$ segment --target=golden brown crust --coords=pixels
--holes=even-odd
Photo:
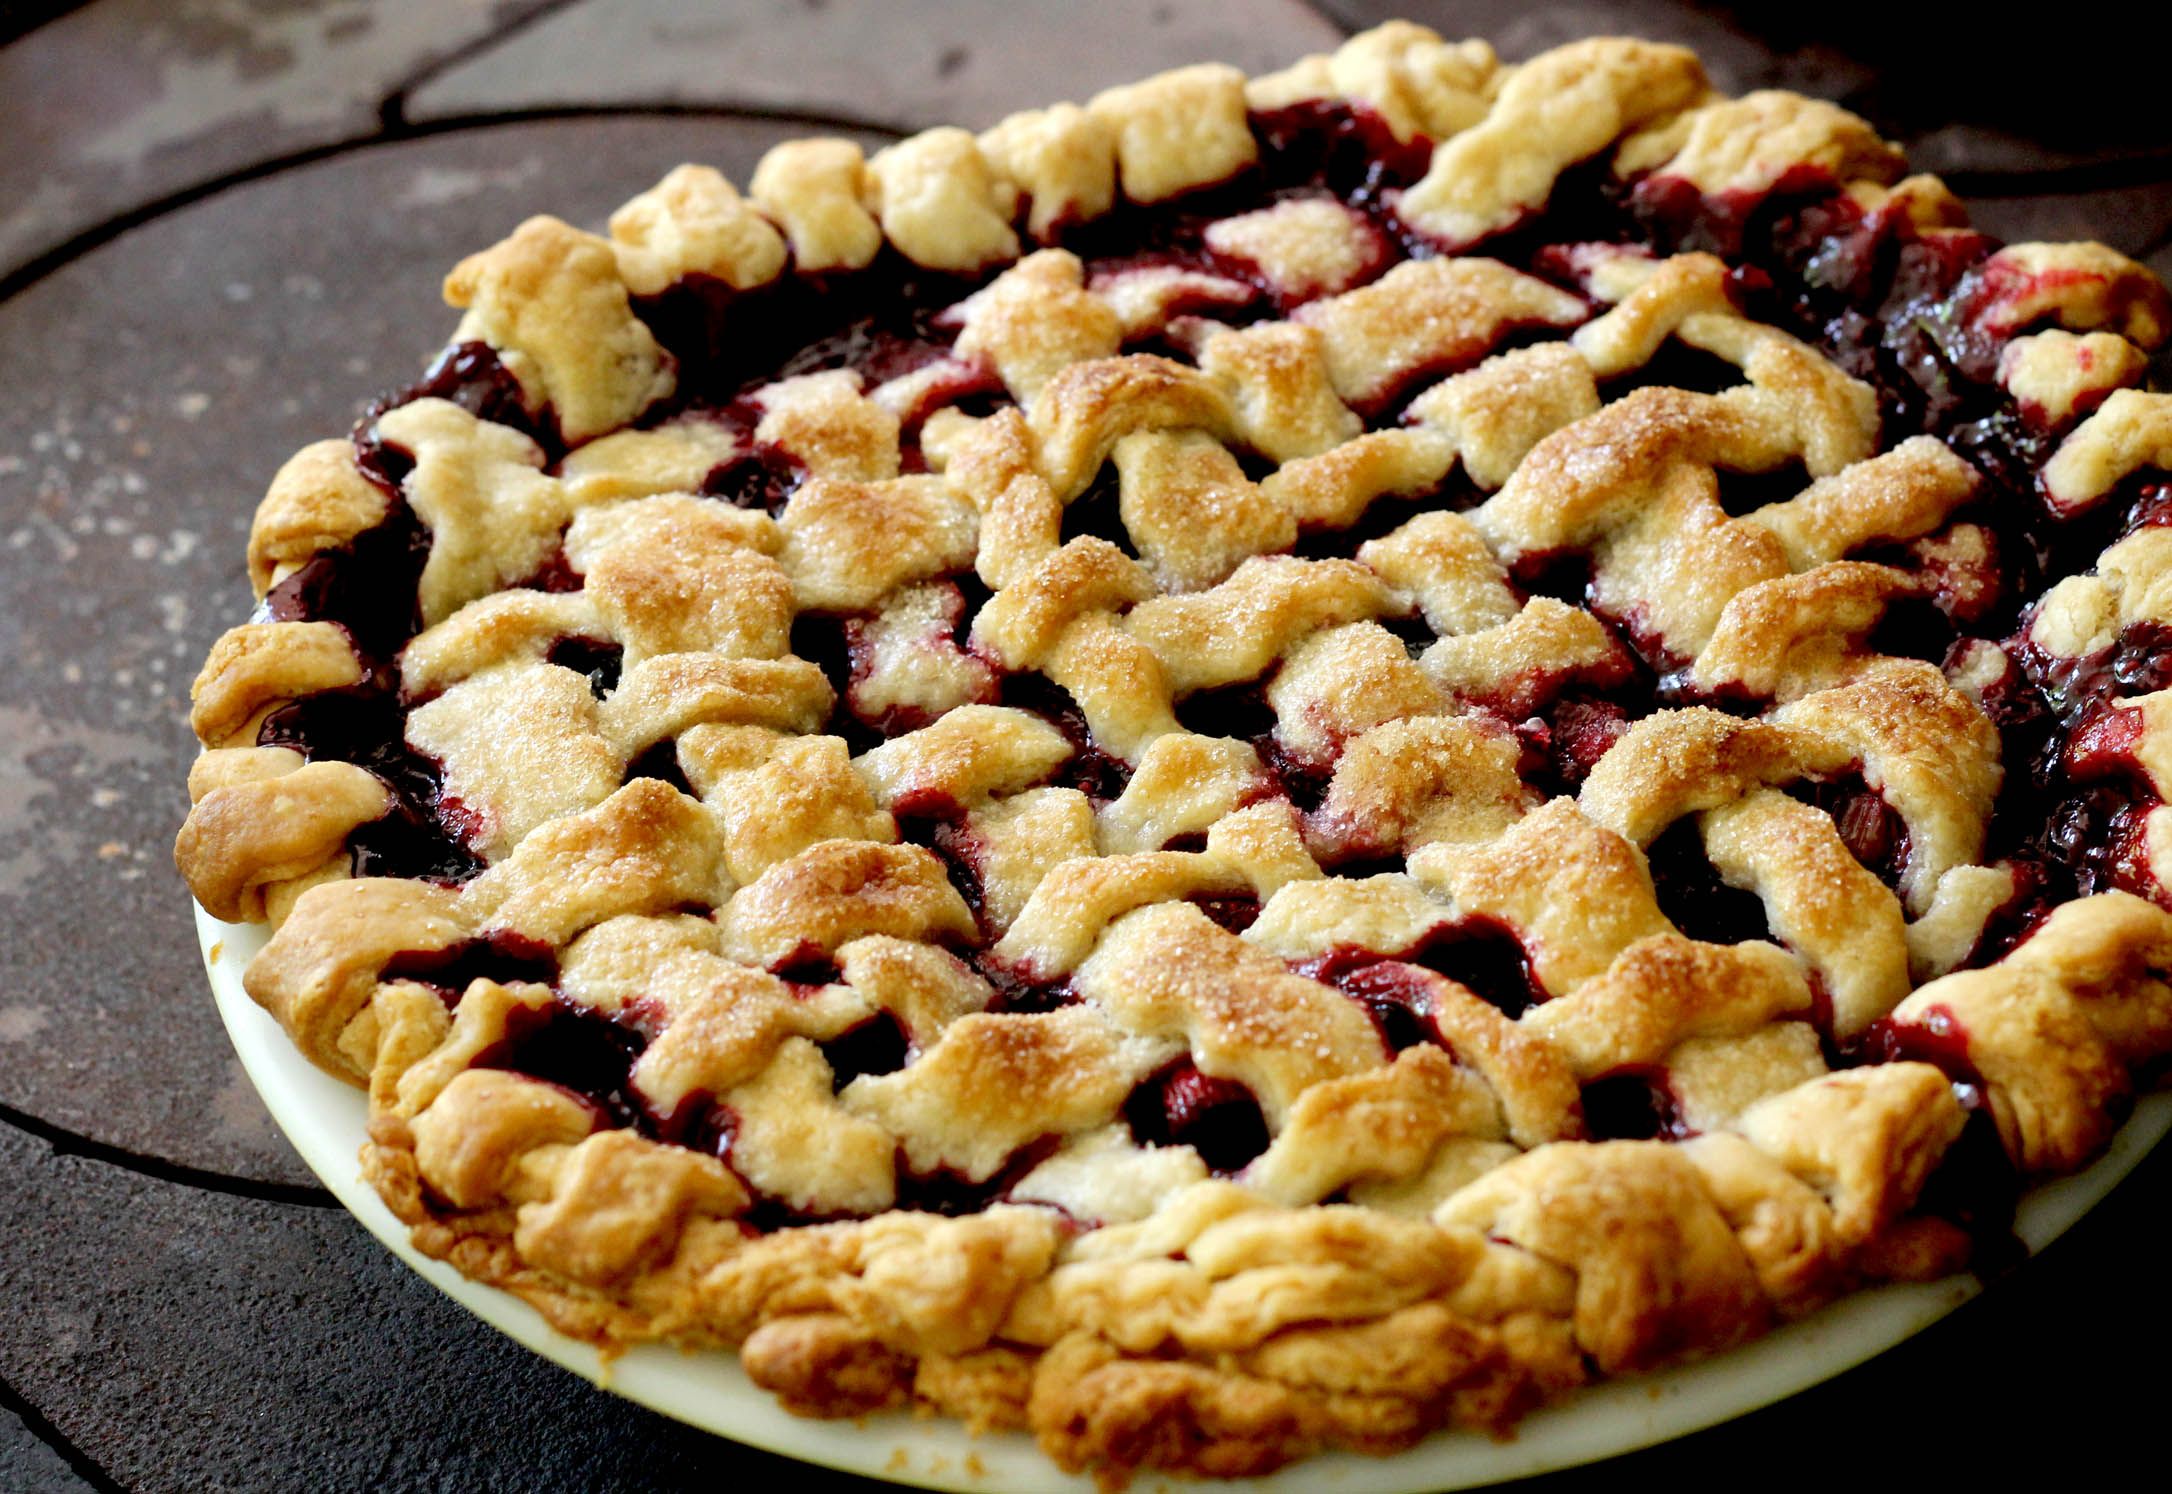
[[[1350,38],[1334,53],[1308,56],[1286,70],[1251,79],[1246,91],[1254,108],[1275,108],[1309,100],[1349,100],[1361,102],[1376,111],[1399,140],[1446,138],[1484,119],[1487,100],[1497,91],[1507,71],[1498,64],[1493,48],[1482,39],[1450,44],[1424,25],[1392,20]]]
[[[1356,734],[1343,744],[1323,803],[1308,825],[1308,834],[1325,859],[1335,860],[1415,852],[1434,843],[1480,843],[1489,841],[1537,804],[1538,797],[1517,774],[1522,751],[1511,734],[1479,717],[1428,715],[1416,720],[1391,722]]]
[[[1687,111],[1660,130],[1634,135],[1616,151],[1616,172],[1628,173],[1649,169],[1663,176],[1681,178],[1707,194],[1764,191],[1791,171],[1810,167],[1843,182],[1891,183],[1900,177],[1905,166],[1900,151],[1883,141],[1865,121],[1825,101],[1779,91],[1764,90]]]
[[[523,839],[513,854],[467,885],[461,896],[462,906],[489,932],[512,934],[557,948],[586,927],[623,913],[659,911],[713,899],[720,851],[719,828],[703,808],[657,779],[636,778],[589,810],[548,822]]]
[[[1602,975],[1533,1011],[1524,1025],[1547,1036],[1580,1079],[1620,1068],[1657,1063],[1678,1044],[1696,1037],[1742,1032],[1785,1016],[1806,1014],[1812,998],[1797,965],[1775,946],[1754,942],[1731,946],[1701,944],[1669,934],[1637,941],[1620,952]]]
[[[872,934],[915,939],[970,938],[974,928],[970,914],[933,855],[915,846],[885,846],[863,841],[838,840],[820,843],[773,867],[734,897],[723,919],[728,946],[756,965],[775,967],[815,954],[830,954],[853,939]]]
[[[2104,498],[2119,482],[2140,467],[2172,468],[2172,396],[2124,389],[2109,396],[2097,411],[2066,437],[2043,470],[2043,484],[2053,504],[2063,513],[2081,512]]]
[[[1166,1058],[1169,1045],[1130,1040],[1090,1007],[1010,1018],[976,1013],[951,1023],[917,1060],[895,1074],[859,1078],[840,1096],[847,1109],[874,1118],[887,1136],[896,1138],[912,1167],[924,1173],[948,1167],[974,1182],[985,1181],[1022,1147],[1045,1136],[1063,1136],[1109,1123],[1136,1082]]]
[[[1414,876],[1445,891],[1462,910],[1496,919],[1515,931],[1525,948],[1536,982],[1549,994],[1564,995],[1604,972],[1619,953],[1640,939],[1673,931],[1653,895],[1649,873],[1634,846],[1579,812],[1575,802],[1559,798],[1523,817],[1491,843],[1473,847],[1433,844],[1409,858]]]
[[[1140,82],[1103,91],[1091,100],[1087,112],[1105,121],[1112,135],[1118,173],[1125,196],[1136,202],[1151,203],[1231,177],[1255,160],[1258,150],[1247,121],[1243,73],[1224,64],[1205,63],[1169,71]]]
[[[1319,329],[1329,378],[1339,396],[1356,407],[1376,404],[1421,371],[1474,364],[1513,328],[1525,325],[1573,326],[1587,314],[1579,299],[1488,258],[1444,258],[1407,262],[1367,287],[1308,305],[1297,320]]]
[[[261,599],[276,581],[323,551],[335,550],[380,522],[389,510],[389,497],[356,468],[351,442],[335,439],[311,443],[280,467],[257,510],[249,533],[248,566],[253,591]]]
[[[738,290],[772,281],[784,268],[787,253],[781,235],[713,168],[686,163],[670,171],[654,188],[628,201],[610,215],[609,229],[621,276],[633,295],[656,295],[684,276],[711,276]]]
[[[1554,1143],[1528,1152],[1455,1195],[1435,1217],[1443,1224],[1478,1229],[1576,1273],[1576,1301],[1572,1320],[1578,1344],[1606,1374],[1634,1371],[1690,1353],[1722,1348],[1760,1329],[1769,1310],[1741,1246],[1708,1194],[1696,1169],[1674,1149],[1660,1143],[1613,1142],[1596,1144]]]
[[[1942,1073],[1926,1064],[1892,1063],[1823,1076],[1762,1101],[1736,1120],[1741,1134],[1827,1198],[1838,1238],[1853,1246],[1885,1231],[1911,1204],[1940,1157],[1958,1136],[1966,1118]]]
[[[1639,124],[1682,108],[1704,88],[1704,75],[1695,55],[1686,50],[1623,39],[1597,39],[1559,48],[1512,72],[1483,121],[1436,148],[1426,177],[1405,194],[1398,211],[1412,226],[1450,244],[1467,243],[1504,228],[1543,203],[1561,169],[1602,149]]]
[[[295,882],[324,867],[345,875],[348,837],[356,827],[383,817],[392,808],[392,795],[374,775],[346,763],[324,762],[300,766],[277,776],[217,787],[197,798],[175,844],[175,862],[198,900],[216,917],[236,922],[260,921],[268,917],[267,898],[277,884]]]
[[[552,409],[567,440],[578,442],[626,424],[652,402],[668,394],[675,383],[668,357],[632,312],[611,244],[549,217],[535,217],[498,245],[464,260],[446,277],[446,303],[466,310],[465,334],[494,347],[536,404]]]
[[[460,915],[458,895],[446,890],[397,880],[366,879],[328,884],[304,894],[285,923],[250,965],[243,980],[250,995],[278,1019],[305,1054],[319,1065],[348,1078],[367,1078],[336,1046],[343,1028],[370,1002],[383,971],[396,954],[444,950],[471,936],[471,925]]]
[[[344,630],[332,623],[250,623],[228,630],[214,645],[191,690],[190,727],[207,747],[229,747],[254,742],[254,729],[266,707],[297,698],[359,684],[365,673]]]

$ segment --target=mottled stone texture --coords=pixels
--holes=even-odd
[[[356,139],[376,129],[383,101],[466,48],[494,36],[551,0],[96,0],[29,32],[0,56],[0,273],[25,262],[116,214],[283,155]]]
[[[949,123],[983,126],[1012,111],[1088,95],[1168,67],[1205,60],[1224,60],[1255,73],[1340,43],[1341,30],[1300,0],[1212,0],[1208,3],[1109,0],[1083,7],[1061,0],[947,0],[934,4],[899,4],[889,0],[758,0],[724,7],[704,0],[616,0],[560,10],[503,45],[442,71],[409,99],[409,114],[418,119],[548,105],[670,101],[794,110],[915,127]]]
[[[1406,0],[899,4],[873,0],[381,0],[90,0],[0,49],[0,467],[0,919],[8,930],[0,1015],[0,1491],[846,1487],[851,1483],[678,1427],[532,1357],[443,1299],[318,1196],[233,1059],[205,988],[167,846],[184,810],[186,685],[210,640],[249,608],[239,555],[254,497],[291,449],[344,428],[367,397],[415,372],[452,322],[436,292],[449,263],[537,210],[592,223],[682,158],[711,161],[743,181],[763,149],[809,126],[728,116],[747,107],[901,128],[994,116],[1206,56],[1269,68],[1395,12],[1526,55],[1579,34],[1631,30],[1698,46],[1723,87],[1794,86],[1843,98],[1976,196],[1981,223],[2008,238],[2098,236],[2172,274],[2172,124],[2153,81],[2162,45],[2128,8],[2091,6],[2066,44],[1849,1],[1792,9],[1630,0],[1545,6]],[[1661,1449],[1524,1485],[1546,1491],[1808,1479],[2007,1487],[2085,1445],[2095,1466],[2157,1466],[2158,1345],[2172,1335],[2172,1298],[2157,1284],[2172,1194],[2172,1154],[2155,1159],[2051,1252],[1953,1319],[1866,1367],[1779,1407]],[[718,115],[490,120],[496,112],[664,103]],[[78,251],[15,271],[79,234]]]
[[[0,1488],[15,1494],[83,1494],[94,1487],[71,1469],[66,1459],[17,1416],[0,1409]]]
[[[595,1388],[489,1330],[379,1247],[341,1210],[282,1207],[154,1181],[105,1165],[62,1157],[0,1126],[0,1173],[18,1193],[0,1211],[0,1253],[10,1311],[0,1315],[0,1358],[17,1390],[121,1488],[145,1490],[610,1490],[803,1479],[798,1465],[695,1432]]]

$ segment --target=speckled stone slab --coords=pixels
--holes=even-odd
[[[115,1486],[128,1490],[403,1491],[642,1490],[686,1485],[823,1487],[803,1466],[698,1433],[593,1387],[488,1329],[386,1252],[341,1210],[280,1206],[162,1182],[97,1162],[62,1157],[2,1126],[0,1133],[0,1261],[6,1261],[0,1351],[10,1383]],[[0,1488],[19,1494],[5,1457],[0,1452]],[[49,1480],[53,1470],[24,1453],[22,1466]]]
[[[614,0],[558,10],[500,46],[442,70],[407,102],[414,119],[551,105],[675,101],[819,112],[915,128],[950,123],[981,127],[1012,111],[1073,99],[1181,64],[1218,59],[1258,73],[1339,44],[1343,30],[1300,0],[1214,0],[1210,3],[1172,3],[1168,0],[958,0],[900,4],[893,0],[754,0],[723,6],[708,0]]]
[[[1,49],[0,53],[0,273],[16,267],[110,217],[272,158],[373,134],[386,103],[471,47],[504,34],[552,0],[279,0],[278,4],[175,3],[171,0],[92,0]]]
[[[96,1488],[72,1469],[61,1453],[41,1439],[18,1415],[0,1409],[0,1488],[15,1494],[83,1494]]]

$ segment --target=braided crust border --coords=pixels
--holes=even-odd
[[[431,988],[384,975],[392,955],[453,949],[493,928],[559,942],[607,913],[666,913],[713,883],[716,830],[651,781],[631,783],[562,836],[546,827],[468,893],[348,875],[345,838],[389,807],[371,774],[254,743],[270,710],[360,679],[354,652],[333,624],[264,623],[229,632],[199,679],[192,722],[204,744],[176,859],[207,910],[276,928],[246,983],[314,1061],[371,1092],[366,1174],[426,1252],[530,1301],[560,1330],[611,1347],[654,1338],[739,1350],[751,1376],[803,1415],[849,1416],[917,1403],[981,1428],[1027,1428],[1065,1469],[1259,1474],[1328,1445],[1390,1452],[1449,1424],[1497,1429],[1576,1384],[1725,1348],[1866,1282],[1945,1275],[1969,1254],[1955,1226],[1910,1210],[1965,1117],[1940,1069],[1904,1061],[1822,1075],[1773,1093],[1687,1144],[1573,1141],[1575,1081],[1621,1060],[1808,1005],[1793,962],[1628,927],[1540,1024],[1463,1011],[1456,1060],[1434,1047],[1306,1090],[1288,1124],[1344,1156],[1397,1148],[1469,1179],[1422,1219],[1378,1207],[1281,1203],[1271,1166],[1253,1186],[1197,1181],[1144,1218],[1066,1240],[1047,1210],[1003,1205],[960,1219],[904,1211],[753,1236],[736,1219],[749,1195],[720,1161],[613,1130],[548,1085],[468,1065],[548,990],[478,980],[451,1014]],[[694,436],[614,432],[672,387],[672,364],[629,307],[693,272],[742,288],[867,265],[886,242],[919,265],[962,273],[1019,257],[1020,237],[1224,179],[1252,158],[1245,111],[1331,97],[1367,104],[1397,137],[1442,140],[1402,214],[1449,249],[1495,234],[1543,204],[1561,169],[1613,145],[1622,171],[1662,169],[1708,194],[1757,191],[1806,166],[1928,225],[1955,222],[1952,200],[1842,110],[1782,93],[1718,100],[1683,49],[1616,40],[1580,43],[1510,70],[1486,49],[1395,22],[1265,79],[1206,64],[1007,120],[980,135],[933,129],[866,158],[844,141],[795,141],[766,157],[745,196],[707,168],[684,167],[613,216],[608,240],[541,218],[454,269],[446,298],[572,445],[563,474],[599,499],[691,489],[717,454]],[[2172,914],[2126,892],[2066,904],[2000,962],[1932,980],[1886,1011],[1929,1052],[1959,1030],[2008,1154],[2029,1176],[2071,1170],[2103,1144],[2136,1080],[2172,1050]],[[2153,280],[2098,245],[2004,250],[1996,312],[2008,333],[2053,318],[2063,329],[2007,340],[2001,382],[2049,427],[2080,416],[2044,473],[2052,501],[2080,513],[2140,467],[2172,468],[2172,398],[2128,389],[2172,320]],[[765,964],[765,906],[790,908],[792,936],[830,916],[849,986],[913,941],[972,927],[937,866],[841,827],[838,840],[746,872],[726,950]],[[1875,621],[1890,580],[1839,564],[1818,571],[1832,598],[1770,579],[1681,624],[1701,684],[1740,683],[1812,709]],[[253,526],[248,563],[256,593],[383,520],[387,502],[336,441],[303,450],[276,477]],[[1727,343],[1718,262],[1682,255],[1651,279],[1635,264],[1589,266],[1593,296],[1616,307],[1574,338],[1594,369],[1635,367],[1666,336]],[[1665,822],[1702,809],[1715,861],[1761,832],[1653,774],[1595,774],[1578,805],[1514,806],[1530,833],[1590,834],[1631,860]],[[991,348],[1008,383],[1043,390],[1033,409],[1042,473],[1060,501],[1085,482],[1115,442],[1062,350]],[[1171,423],[1238,431],[1288,465],[1349,441],[1332,394],[1267,384],[1277,408],[1248,411],[1173,364]],[[1304,853],[1270,817],[1221,817],[1200,859],[1154,873],[1277,894]],[[696,682],[741,722],[805,732],[829,712],[826,683],[738,668]],[[1025,597],[987,636],[1009,668],[1043,667],[1077,640]],[[981,504],[982,560],[1002,588],[1033,570],[1037,519]],[[1879,497],[1851,490],[1771,526],[1792,566],[1837,556],[1833,516]],[[2155,564],[2108,552],[2088,603],[2123,620],[2151,615]],[[1494,471],[1451,395],[1440,418],[1490,488],[1546,433],[1598,408],[1542,378],[1563,408]],[[1486,871],[1447,833],[1411,861],[1416,882],[1466,898]],[[425,573],[426,621],[525,571],[516,555],[505,574]],[[1439,480],[1429,437],[1404,441],[1360,497]],[[1771,346],[1732,348],[1757,385],[1833,405]],[[1115,569],[1056,589],[1070,615],[1150,597]],[[1799,449],[1820,477],[1860,458],[1838,406]],[[1704,743],[1754,786],[1799,740]],[[1513,482],[1472,519],[1504,550],[1526,534]],[[1066,969],[1092,958],[1036,940],[1035,902],[1013,911],[1016,951]],[[569,632],[557,613],[487,619],[499,645]],[[1412,1121],[1475,1108],[1502,1117],[1494,1140]],[[496,427],[482,460],[540,470],[532,442]],[[1413,914],[1383,889],[1341,916],[1389,929]],[[807,1003],[788,1042],[833,1035],[854,1015]],[[613,729],[624,758],[678,729],[638,719]],[[952,458],[975,481],[1006,458],[993,436]],[[599,887],[534,874],[551,855],[581,855]],[[2085,653],[2069,596],[2039,633]],[[2145,701],[2137,761],[2172,760]],[[1949,478],[1920,450],[1903,495]],[[946,515],[922,503],[926,545],[944,547]],[[1777,626],[1796,642],[1775,662],[1754,646]],[[1421,598],[1428,610],[1493,606],[1461,594]],[[1427,741],[1469,765],[1484,744]],[[1338,328],[1317,326],[1331,378]]]

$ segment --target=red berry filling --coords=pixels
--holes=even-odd
[[[1149,1146],[1188,1145],[1196,1150],[1211,1170],[1222,1173],[1236,1173],[1267,1147],[1269,1140],[1263,1115],[1251,1091],[1238,1081],[1207,1076],[1186,1054],[1138,1086],[1124,1105],[1124,1116],[1136,1141]]]

